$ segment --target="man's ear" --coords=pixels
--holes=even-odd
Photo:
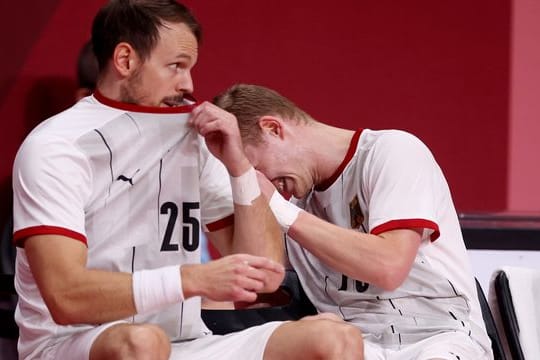
[[[283,135],[283,120],[276,116],[267,115],[263,116],[259,119],[259,125],[264,134],[265,133],[271,136],[276,136],[282,139]]]
[[[126,77],[133,73],[139,65],[140,60],[136,52],[130,44],[126,42],[121,42],[116,45],[113,55],[112,61],[115,68],[122,76]]]

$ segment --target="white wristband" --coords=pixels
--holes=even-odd
[[[250,166],[250,169],[243,174],[237,177],[230,177],[232,191],[232,195],[234,203],[241,205],[251,205],[254,200],[261,194],[260,188],[258,183],[256,173],[254,168]]]
[[[149,270],[134,271],[132,279],[132,285],[134,301],[137,314],[147,314],[154,313],[166,306],[184,301],[180,269],[180,265],[175,265]]]
[[[287,233],[290,227],[296,220],[299,214],[303,210],[286,200],[281,196],[278,191],[274,191],[269,203],[269,206],[273,212],[284,233]]]

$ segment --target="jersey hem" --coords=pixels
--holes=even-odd
[[[220,230],[226,227],[234,224],[234,214],[232,214],[222,219],[206,225],[207,229],[211,232],[215,231]]]
[[[440,235],[439,226],[434,222],[429,220],[423,219],[401,219],[399,220],[394,220],[387,222],[375,227],[371,232],[372,234],[377,235],[387,231],[399,229],[424,228],[433,230],[433,232],[430,236],[430,240],[434,241],[438,239]]]
[[[60,227],[43,225],[35,226],[22,229],[14,232],[13,237],[13,242],[16,246],[20,247],[24,247],[24,242],[28,237],[36,235],[60,235],[68,237],[76,240],[81,242],[87,246],[87,241],[86,236],[75,231]]]

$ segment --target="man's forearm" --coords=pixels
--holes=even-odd
[[[242,252],[267,257],[282,263],[284,254],[282,233],[278,224],[264,196],[260,195],[250,206],[239,205],[235,204],[235,218],[232,251],[236,253]]]
[[[299,214],[298,218],[290,228],[288,235],[318,258],[334,269],[353,278],[372,283],[384,289],[392,289],[400,285],[409,272],[421,241],[421,232],[411,229],[402,229],[392,230],[378,235],[361,233],[350,229],[342,228],[327,222],[309,213],[303,211]]]
[[[264,256],[280,262],[283,260],[283,245],[279,226],[269,206],[265,196],[261,192],[256,173],[253,167],[251,167],[238,177],[231,177],[231,187],[234,206],[235,220],[232,241],[230,250],[234,253],[247,253],[255,255]]]
[[[63,279],[65,285],[42,290],[44,299],[54,320],[61,325],[88,324],[98,324],[122,319],[131,316],[136,313],[133,297],[131,274],[93,270],[87,270],[76,274],[72,274]]]

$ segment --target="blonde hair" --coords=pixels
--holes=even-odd
[[[286,120],[308,123],[316,121],[312,117],[298,107],[291,101],[273,90],[262,86],[246,84],[236,84],[215,97],[213,103],[236,116],[242,139],[245,144],[259,144],[261,141],[261,130],[258,124],[261,117],[266,116],[278,116]]]

